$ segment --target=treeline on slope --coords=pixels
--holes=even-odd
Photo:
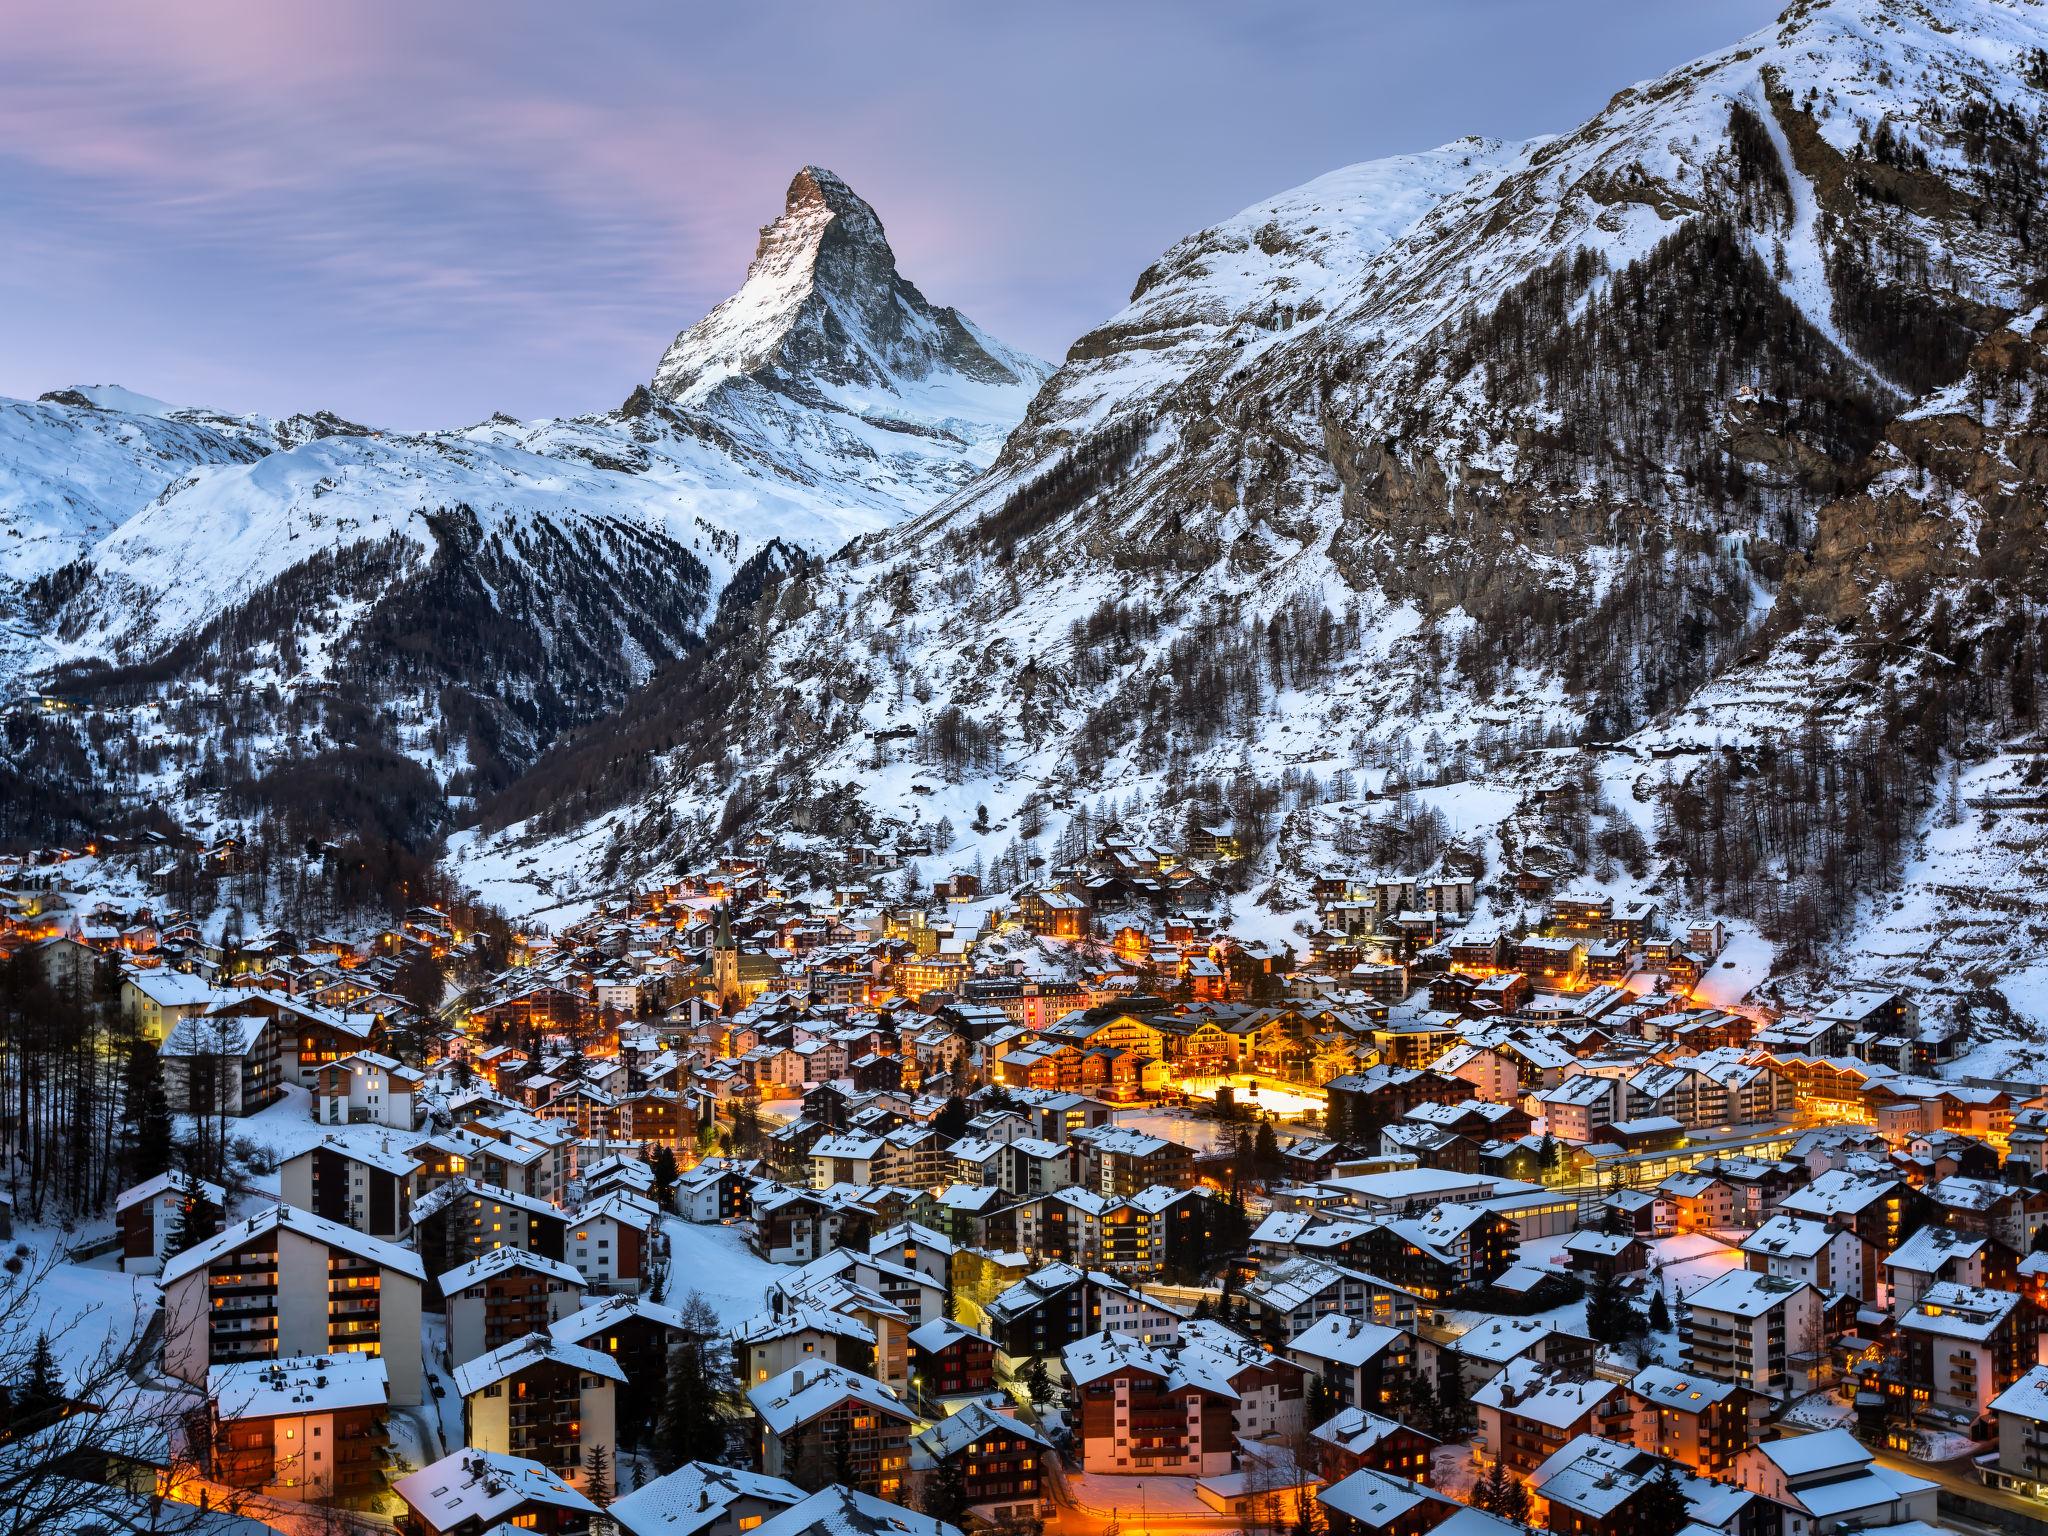
[[[547,751],[523,776],[483,803],[478,820],[487,833],[528,820],[542,833],[563,832],[631,801],[655,785],[670,754],[683,753],[691,766],[721,759],[737,701],[756,686],[767,637],[762,626],[784,584],[812,573],[819,563],[800,550],[775,541],[756,553],[737,571],[720,596],[716,616],[702,643],[661,669],[612,712]]]
[[[104,1211],[115,1192],[142,1178],[164,1171],[170,1148],[170,1118],[156,1074],[155,1051],[121,1024],[118,1005],[119,974],[109,962],[91,976],[52,982],[35,953],[25,949],[0,960],[0,1150],[5,1153],[7,1181],[20,1216],[32,1221]]]
[[[1746,524],[1790,547],[1802,540],[1800,513],[1839,491],[1898,403],[1879,382],[1865,378],[1788,300],[1739,227],[1725,218],[1691,220],[1642,258],[1615,272],[1599,254],[1583,248],[1530,274],[1485,315],[1460,324],[1445,341],[1449,376],[1478,375],[1492,407],[1511,415],[1520,402],[1541,401],[1546,414],[1528,440],[1534,475],[1572,485],[1587,477],[1603,498],[1694,510],[1722,528]],[[1743,387],[1786,407],[1783,429],[1816,454],[1770,485],[1727,446],[1723,412]]]
[[[1848,918],[1858,897],[1883,889],[1897,876],[1907,845],[1934,803],[1942,765],[1960,754],[2039,729],[2043,658],[2048,652],[2048,614],[2012,592],[1977,583],[1959,604],[1940,597],[1924,612],[1904,612],[1889,603],[1873,614],[1865,667],[1877,690],[1869,722],[1844,741],[1814,722],[1797,741],[1723,750],[1686,779],[1669,779],[1658,790],[1657,845],[1703,905],[1754,919],[1793,964],[1811,960]]]
[[[658,533],[614,523],[566,531],[545,519],[487,532],[472,508],[457,505],[427,516],[436,543],[429,554],[401,535],[320,551],[145,663],[69,667],[49,687],[79,705],[92,748],[47,731],[36,740],[44,809],[17,818],[29,829],[63,825],[66,797],[93,805],[102,825],[145,795],[150,778],[171,773],[197,793],[219,793],[231,815],[277,815],[288,836],[317,838],[358,833],[424,851],[450,823],[449,797],[481,796],[504,788],[562,733],[620,704],[642,676],[695,644],[710,574],[691,551]],[[349,643],[315,686],[249,685],[252,670],[298,675],[308,646],[339,632],[347,621]],[[167,729],[142,740],[123,712],[159,704]],[[444,790],[419,756],[454,765]],[[343,618],[365,592],[383,595],[365,614]]]
[[[1072,773],[1082,783],[1096,779],[1115,752],[1135,742],[1147,742],[1171,764],[1202,755],[1226,738],[1253,734],[1275,695],[1327,682],[1365,643],[1364,621],[1357,607],[1337,616],[1317,599],[1302,594],[1266,617],[1243,614],[1238,603],[1219,601],[1182,620],[1160,654],[1148,657],[1144,648],[1165,632],[1165,614],[1143,599],[1106,603],[1069,630],[1069,658],[1060,678],[1062,691],[1076,700],[1094,700],[1072,739]],[[1029,701],[1031,678],[1021,679]]]
[[[1755,582],[1743,543],[1682,526],[1669,532],[1652,522],[1636,530],[1608,582],[1590,594],[1584,584],[1526,583],[1467,633],[1456,655],[1456,672],[1483,702],[1510,685],[1518,667],[1551,668],[1586,708],[1586,740],[1616,740],[1682,700],[1712,678],[1749,630]]]

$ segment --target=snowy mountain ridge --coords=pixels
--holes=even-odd
[[[1264,910],[1291,932],[1305,859],[1440,857],[1445,830],[1490,862],[1569,875],[1662,837],[1675,851],[1630,878],[1701,909],[1717,898],[1674,829],[1673,804],[1729,750],[1749,753],[1808,729],[1851,731],[1927,680],[1871,671],[1869,634],[1895,624],[1882,592],[1858,590],[1832,621],[1865,632],[1847,647],[1821,645],[1780,595],[1834,528],[1851,531],[1887,425],[1964,377],[1973,349],[2025,307],[2042,281],[2048,14],[2036,0],[1813,0],[1736,45],[1622,92],[1578,129],[1513,146],[1475,140],[1334,173],[1178,242],[1137,281],[1129,306],[1075,344],[986,475],[961,494],[782,583],[747,630],[554,756],[490,808],[461,866],[515,905],[676,868],[744,827],[857,839],[948,823],[957,841],[940,859],[1020,871],[1090,802],[1166,838],[1193,813],[1250,825]],[[1587,781],[1591,825],[1558,831],[1523,810],[1562,777]],[[1751,884],[1742,893],[1789,951],[1816,941]],[[1434,834],[1389,831],[1417,802],[1444,815]],[[1921,767],[1885,792],[1918,804]],[[1741,691],[1740,718],[1709,703]]]
[[[298,698],[345,680],[396,688],[395,663],[362,642],[427,584],[482,634],[517,613],[533,644],[488,712],[511,711],[467,747],[448,744],[448,709],[433,695],[477,686],[450,654],[403,685],[416,693],[403,755],[442,788],[471,794],[517,769],[563,727],[589,717],[699,640],[734,577],[880,529],[962,485],[988,464],[1048,367],[987,339],[951,310],[934,310],[898,275],[875,214],[830,173],[807,169],[799,184],[831,188],[832,224],[861,223],[859,260],[820,259],[782,274],[783,334],[758,332],[758,354],[723,357],[719,376],[679,402],[642,386],[616,411],[528,423],[502,417],[450,432],[387,433],[317,412],[277,420],[182,408],[112,385],[59,390],[40,402],[0,402],[0,681],[31,679],[82,701],[107,700],[85,778],[118,785],[138,771],[133,742],[161,728],[156,715],[135,715],[130,679],[145,675],[233,713],[258,758],[282,764],[319,744],[319,720],[280,728],[275,709],[226,704],[237,672],[249,697]],[[848,370],[794,335],[821,308],[832,317],[896,315],[853,349],[894,368],[887,376]],[[182,767],[146,774],[149,794],[203,816],[220,810]],[[763,241],[785,252],[808,240],[828,254],[845,240],[796,231],[811,206],[797,195]],[[551,614],[545,592],[566,582],[586,590]],[[414,631],[396,640],[402,658],[422,645]],[[446,632],[427,651],[470,643]],[[366,728],[389,747],[393,728]]]

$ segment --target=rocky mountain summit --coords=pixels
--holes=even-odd
[[[467,799],[505,785],[563,730],[599,715],[698,643],[727,600],[744,607],[762,572],[823,554],[961,487],[988,464],[1049,368],[992,340],[901,278],[874,212],[829,171],[802,172],[742,291],[670,347],[655,381],[609,413],[525,423],[502,415],[462,430],[397,434],[316,411],[279,420],[176,407],[109,385],[0,406],[0,677],[78,706],[58,716],[21,704],[8,724],[26,768],[45,772],[62,816],[23,811],[56,836],[80,805],[112,819],[129,797],[202,815],[253,815],[304,799],[308,766],[368,754],[341,777],[387,785],[364,796],[318,789],[307,822],[369,820],[408,840],[431,839]]]

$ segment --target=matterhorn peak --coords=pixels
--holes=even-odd
[[[948,372],[981,384],[1036,386],[1046,367],[985,337],[953,309],[934,306],[899,272],[879,215],[839,175],[818,166],[805,166],[790,181],[782,214],[763,229],[745,281],[737,293],[679,336],[664,354],[653,379],[654,393],[688,404],[700,402],[729,380],[746,379],[779,391],[808,397],[841,385],[896,394]]]

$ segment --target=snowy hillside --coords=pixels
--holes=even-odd
[[[1473,141],[1335,173],[1179,242],[1139,279],[1129,307],[1077,343],[984,478],[966,492],[784,584],[758,623],[492,806],[467,867],[503,880],[521,869],[558,892],[691,858],[738,825],[790,826],[829,836],[949,822],[959,839],[945,860],[1028,863],[1081,805],[1168,830],[1195,813],[1250,823],[1261,851],[1254,885],[1289,923],[1302,858],[1441,855],[1386,831],[1406,786],[1441,797],[1450,829],[1482,857],[1569,873],[1615,848],[1668,840],[1674,853],[1640,871],[1669,901],[1749,905],[1792,952],[1811,953],[1822,917],[1767,910],[1761,873],[1736,898],[1707,888],[1671,809],[1730,746],[1850,727],[1885,707],[1856,659],[1772,644],[1779,589],[1849,512],[1889,422],[1962,377],[1971,347],[2021,307],[2041,276],[2048,13],[2033,0],[1838,0],[1797,5],[1764,33],[1618,96],[1577,130],[1516,146]],[[1606,786],[1588,824],[1546,843],[1514,820],[1533,791],[1579,777]],[[1896,859],[1891,848],[1826,865],[1849,871],[1816,900],[1839,916],[1847,890]],[[1909,811],[1932,769],[1918,763],[1886,792]],[[1796,776],[1816,825],[1834,788]],[[681,741],[650,772],[642,744]]]
[[[36,721],[34,748],[81,798],[121,783],[201,818],[234,812],[214,791],[338,742],[399,757],[427,775],[405,798],[495,789],[562,730],[599,713],[699,641],[734,576],[884,528],[968,482],[990,462],[1048,368],[990,340],[952,311],[933,309],[898,275],[875,214],[828,172],[804,171],[763,244],[779,252],[773,313],[761,314],[762,260],[739,295],[668,349],[661,375],[671,382],[684,355],[717,372],[677,401],[642,386],[617,411],[550,422],[495,418],[462,431],[383,433],[320,412],[277,420],[177,408],[115,386],[86,386],[35,404],[0,402],[1,683],[55,689],[94,712],[86,748],[65,740],[61,722]],[[165,696],[136,697],[141,678],[214,717],[211,732],[164,723]],[[339,683],[353,694],[348,728],[299,702]],[[702,341],[740,312],[755,314],[744,357]],[[221,771],[204,765],[222,742],[243,744],[249,760]],[[447,813],[429,806],[401,818],[410,831],[432,826]],[[845,259],[843,225],[862,230],[858,260]],[[865,361],[853,369],[820,338],[849,347]],[[818,187],[830,187],[831,216],[817,217]]]

